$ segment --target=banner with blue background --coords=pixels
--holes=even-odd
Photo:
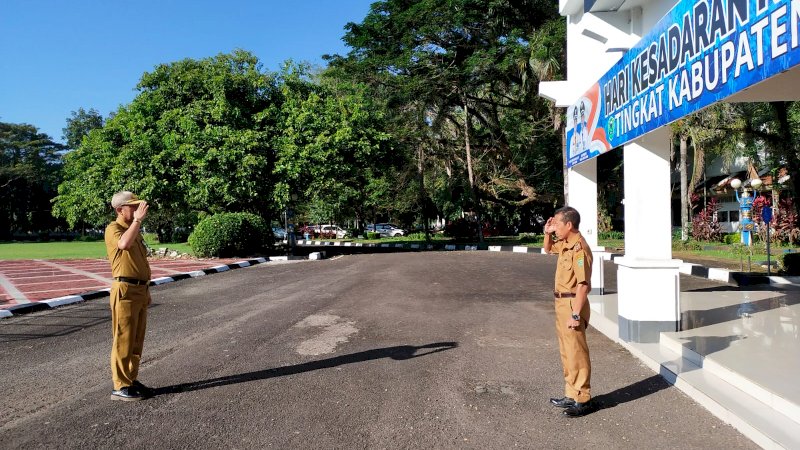
[[[629,51],[567,111],[567,166],[572,166],[629,142],[648,132],[672,122],[800,64],[800,0],[687,0],[679,3],[634,47]]]

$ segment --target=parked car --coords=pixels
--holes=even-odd
[[[348,235],[347,231],[342,229],[336,225],[322,225],[318,227],[320,236],[330,238],[334,237],[339,239],[344,238]]]
[[[380,223],[376,224],[370,224],[366,225],[365,230],[368,231],[378,232],[381,236],[385,237],[389,237],[404,236],[407,234],[405,230],[393,224],[389,223]]]

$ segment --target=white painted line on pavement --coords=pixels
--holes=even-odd
[[[80,275],[110,284],[114,281],[110,278],[106,278],[90,272],[56,263],[47,260],[35,259],[35,261],[48,266],[72,273]]]
[[[0,284],[7,293],[19,304],[24,304],[31,303],[29,299],[20,291],[13,285],[11,281],[6,278],[0,273]]]

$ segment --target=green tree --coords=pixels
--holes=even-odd
[[[62,130],[62,137],[66,143],[66,147],[70,149],[77,149],[81,144],[83,140],[92,130],[102,128],[104,124],[104,120],[98,111],[93,108],[87,111],[82,107],[77,111],[72,111],[70,117],[66,119],[67,125]]]
[[[137,87],[139,93],[129,105],[121,107],[102,129],[91,132],[80,147],[66,159],[65,182],[60,186],[54,212],[74,226],[80,219],[99,224],[107,218],[108,200],[113,192],[124,189],[135,191],[153,204],[147,225],[157,230],[161,239],[168,239],[175,226],[191,225],[198,215],[226,212],[252,212],[269,219],[274,212],[272,202],[275,125],[281,105],[281,96],[274,74],[263,71],[256,57],[245,51],[237,51],[199,60],[187,59],[157,66],[154,71],[144,74]]]
[[[800,102],[780,102],[741,104],[735,105],[738,120],[732,122],[722,129],[725,132],[739,132],[752,160],[757,161],[763,167],[775,170],[780,167],[785,167],[791,180],[789,188],[793,198],[800,198]],[[795,212],[800,213],[800,202],[794,202]],[[757,152],[758,148],[764,152]]]
[[[0,122],[0,239],[8,239],[14,231],[24,232],[33,231],[49,231],[60,224],[52,219],[50,201],[58,183],[61,166],[61,152],[65,149],[62,145],[54,142],[48,135],[41,133],[33,125],[5,123]]]
[[[465,183],[471,195],[457,195],[460,209],[480,212],[482,203],[489,201],[512,209],[533,201],[551,201],[553,195],[560,195],[561,185],[551,174],[560,172],[560,137],[554,128],[550,105],[536,94],[538,81],[546,72],[550,77],[560,66],[552,63],[550,73],[529,62],[534,56],[544,58],[531,49],[530,45],[538,30],[554,20],[562,21],[553,3],[544,1],[458,0],[449,2],[386,0],[374,3],[367,17],[359,24],[348,24],[344,40],[353,50],[345,57],[329,57],[333,66],[370,85],[392,109],[404,112],[407,120],[417,122],[416,126],[402,126],[396,121],[392,130],[395,138],[408,146],[418,173],[433,169],[444,183],[426,184],[430,198],[455,198],[458,193]],[[437,185],[446,190],[438,193],[429,190]],[[521,71],[519,60],[526,61]]]
[[[342,221],[346,218],[355,216],[360,222],[365,216],[364,206],[371,180],[376,177],[391,163],[388,133],[384,132],[382,109],[371,100],[362,86],[330,78],[318,78],[312,81],[307,66],[290,64],[283,69],[282,86],[284,101],[280,113],[281,127],[275,170],[277,182],[275,198],[277,204],[285,205],[292,193],[298,193],[311,205],[316,221]]]

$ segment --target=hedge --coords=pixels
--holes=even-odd
[[[255,214],[247,213],[221,213],[207,217],[199,222],[189,237],[188,242],[196,256],[203,257],[221,257],[244,256],[261,253],[271,245],[273,238],[272,233],[265,220]]]

